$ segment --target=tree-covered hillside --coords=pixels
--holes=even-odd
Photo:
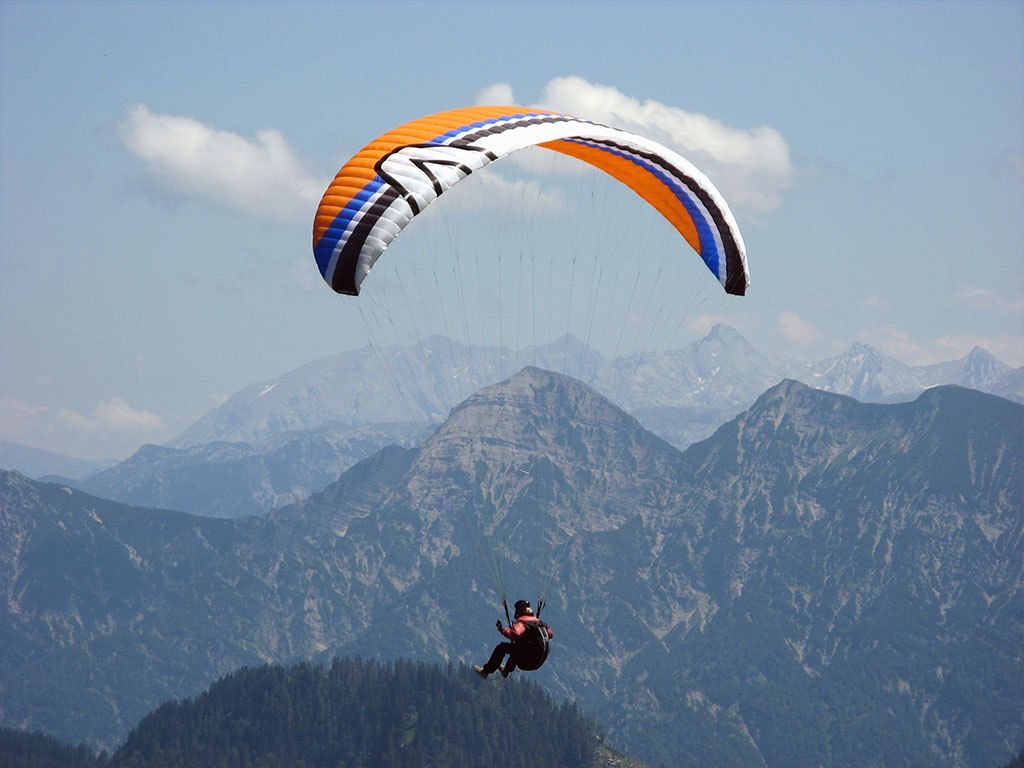
[[[320,766],[389,768],[527,766],[531,768],[636,765],[604,746],[594,723],[583,717],[572,703],[557,704],[538,685],[522,680],[482,683],[468,668],[401,661],[386,664],[362,659],[335,659],[330,668],[307,664],[244,668],[225,677],[196,698],[165,704],[143,719],[113,756],[95,758],[83,747],[69,748],[48,737],[4,729],[0,762],[5,768],[17,768],[58,763],[69,768],[152,768],[188,765],[193,768]]]
[[[106,765],[105,754],[98,760],[90,749],[85,743],[75,748],[53,737],[39,732],[27,732],[2,726],[0,730],[0,768],[101,768]]]
[[[368,766],[421,768],[427,766],[524,766],[589,766],[599,742],[594,726],[570,704],[556,705],[540,687],[525,681],[484,684],[467,668],[401,661],[387,664],[357,659],[336,660],[327,668],[305,663],[290,667],[273,666],[243,669],[226,677],[195,699],[165,704],[141,721],[112,759],[114,767],[147,768],[158,766]]]

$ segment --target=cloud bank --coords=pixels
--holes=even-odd
[[[614,87],[594,84],[579,76],[555,78],[548,82],[532,107],[575,115],[648,136],[676,150],[708,175],[729,201],[731,206],[755,218],[779,209],[786,192],[794,186],[797,176],[785,138],[774,128],[763,126],[747,129],[734,128],[715,118],[652,100],[641,101],[626,95]],[[480,90],[476,100],[478,104],[516,104],[513,88],[507,83],[494,83]]]
[[[141,161],[151,182],[160,192],[176,200],[199,199],[215,202],[246,214],[277,221],[306,222],[328,183],[331,175],[309,169],[279,131],[266,128],[249,137],[215,128],[192,117],[153,113],[144,103],[132,106],[117,130],[126,149]],[[573,114],[640,133],[672,147],[706,173],[736,209],[753,219],[778,209],[797,177],[785,139],[776,129],[766,126],[744,129],[732,127],[717,119],[652,100],[639,101],[610,86],[594,84],[579,76],[553,78],[545,85],[532,107]],[[516,104],[515,93],[508,83],[494,83],[479,90],[477,104]]]
[[[4,395],[0,400],[0,438],[16,443],[71,456],[98,459],[115,456],[123,458],[136,450],[141,442],[161,442],[167,438],[170,427],[161,416],[153,412],[135,408],[123,398],[115,396],[97,403],[90,411],[84,413],[65,407],[29,402]]]
[[[63,408],[58,410],[57,418],[78,430],[88,432],[108,431],[123,432],[147,432],[163,430],[165,426],[160,416],[154,413],[135,409],[121,397],[115,397],[109,400],[98,403],[88,416]]]
[[[779,332],[792,343],[802,346],[809,346],[819,341],[822,335],[818,329],[801,317],[798,313],[791,311],[783,311],[778,318]]]
[[[281,221],[305,221],[319,200],[329,180],[308,169],[278,130],[259,130],[252,139],[231,132],[218,130],[190,117],[152,113],[143,103],[130,108],[127,118],[119,125],[119,134],[125,147],[144,163],[150,177],[162,192],[178,199],[200,198],[210,200],[250,215]]]
[[[954,294],[954,300],[964,305],[987,312],[1003,316],[1017,316],[1024,315],[1024,298],[1018,297],[1006,298],[987,288],[971,285],[963,285],[958,288]]]

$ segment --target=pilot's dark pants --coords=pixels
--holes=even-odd
[[[514,644],[510,642],[505,642],[497,645],[494,649],[489,660],[484,666],[484,670],[488,675],[498,671],[502,661],[507,654],[509,656],[509,660],[505,665],[506,674],[514,670],[516,666],[517,657],[516,648]]]

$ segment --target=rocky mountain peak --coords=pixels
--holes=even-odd
[[[861,360],[870,357],[878,357],[878,353],[876,349],[869,344],[861,342],[854,342],[848,349],[843,356],[849,359],[856,359]]]
[[[734,327],[721,323],[717,323],[711,329],[705,337],[703,341],[704,344],[713,343],[725,345],[732,347],[739,346],[750,347],[749,343]]]
[[[744,424],[751,425],[780,424],[788,418],[798,417],[802,420],[807,417],[809,411],[818,411],[824,407],[829,410],[841,409],[844,403],[855,404],[853,399],[846,396],[822,392],[794,379],[783,379],[780,383],[763,393],[740,419]]]
[[[404,485],[417,506],[441,508],[455,504],[448,485],[435,482],[439,474],[452,476],[452,486],[471,480],[495,509],[507,509],[522,504],[545,509],[555,518],[564,520],[576,514],[577,507],[568,499],[575,494],[591,498],[602,493],[606,480],[638,462],[658,473],[679,456],[678,451],[642,428],[638,422],[593,389],[574,378],[531,366],[500,383],[484,388],[452,410],[450,417],[421,448]],[[623,484],[624,494],[642,480],[634,470]],[[613,512],[614,504],[608,504],[603,524],[625,512]]]
[[[964,358],[962,368],[971,375],[980,381],[992,379],[1007,372],[1010,368],[984,349],[977,346]]]
[[[625,428],[640,429],[635,420],[591,388],[573,378],[531,366],[500,383],[482,389],[452,410],[450,417],[424,447],[424,455],[445,452],[452,446],[479,443],[494,451],[528,445],[534,450],[564,455],[567,448],[577,461],[595,447],[584,436],[596,437],[599,442],[607,442],[604,434]]]

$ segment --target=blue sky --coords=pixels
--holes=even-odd
[[[341,301],[321,282],[310,253],[310,228],[319,193],[348,156],[391,127],[424,114],[498,98],[572,113],[654,136],[703,168],[730,200],[747,242],[752,290],[727,317],[757,348],[805,359],[820,359],[863,341],[910,364],[956,359],[979,344],[1013,367],[1024,361],[1024,3],[467,2],[63,2],[3,0],[0,4],[0,439],[83,457],[125,457],[143,442],[163,442],[239,388],[364,341]]]

